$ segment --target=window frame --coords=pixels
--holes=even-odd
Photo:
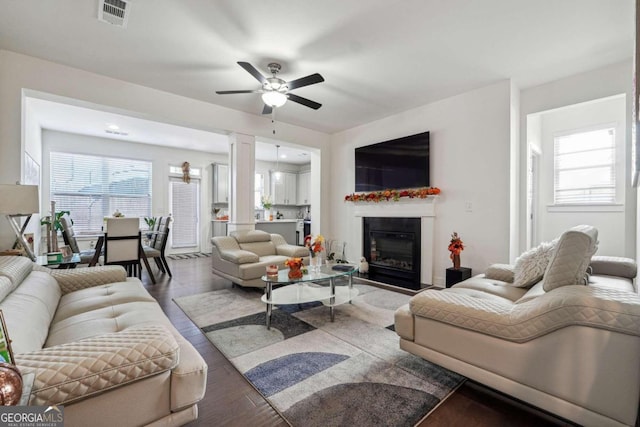
[[[559,132],[554,132],[551,137],[552,139],[552,204],[548,206],[548,212],[609,211],[616,211],[624,209],[624,204],[621,203],[621,196],[624,177],[624,166],[621,160],[625,157],[623,147],[620,146],[624,140],[619,134],[619,124],[615,122],[610,122],[591,126],[587,126]],[[610,165],[612,167],[613,187],[613,197],[612,201],[600,202],[585,199],[575,202],[557,201],[556,191],[558,191],[557,186],[558,177],[557,158],[557,139],[578,134],[600,131],[601,130],[611,130],[613,133],[613,145],[612,149],[613,159]],[[587,150],[576,152],[578,154],[583,153]],[[583,170],[588,168],[578,168]]]
[[[130,196],[130,198],[143,199],[147,200],[148,204],[148,210],[145,214],[140,214],[140,217],[151,216],[152,211],[153,189],[153,162],[149,160],[131,157],[117,156],[108,156],[100,154],[59,150],[51,150],[48,154],[48,182],[49,200],[56,200],[56,211],[66,210],[70,210],[70,215],[72,219],[76,219],[74,226],[74,230],[77,238],[91,237],[101,233],[101,228],[97,226],[95,229],[88,227],[81,226],[77,220],[81,215],[74,215],[74,209],[61,205],[59,196],[82,197],[91,197],[96,196],[96,193],[83,193],[76,191],[54,191],[54,185],[56,181],[54,177],[55,170],[53,156],[60,155],[95,158],[102,163],[110,161],[138,162],[148,167],[149,191],[147,196]],[[107,200],[118,197],[118,194],[105,193],[100,195]],[[102,211],[102,217],[109,217],[113,212],[106,212]],[[107,205],[112,205],[108,201]],[[101,226],[103,221],[99,221]]]

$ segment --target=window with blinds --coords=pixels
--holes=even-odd
[[[192,179],[190,183],[183,182],[182,179],[171,177],[170,182],[172,217],[173,216],[171,235],[171,248],[196,248],[199,244],[199,193],[200,181],[197,179]]]
[[[559,205],[566,204],[613,204],[616,200],[616,186],[615,131],[613,127],[609,127],[600,129],[580,132],[554,137],[554,203]]]
[[[100,232],[103,224],[103,218],[112,215],[117,209],[127,217],[140,217],[151,216],[152,162],[129,159],[103,157],[72,153],[50,152],[50,197],[56,204],[56,210],[69,210],[74,223],[74,231],[79,234],[94,234]]]

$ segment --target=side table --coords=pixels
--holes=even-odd
[[[451,267],[446,269],[446,287],[448,288],[452,286],[457,283],[467,279],[471,277],[472,273],[472,269],[465,267],[461,267],[457,269]]]

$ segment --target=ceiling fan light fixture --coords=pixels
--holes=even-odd
[[[286,95],[280,92],[276,91],[269,91],[262,94],[262,98],[263,102],[267,105],[275,108],[283,106],[286,103],[287,99]]]

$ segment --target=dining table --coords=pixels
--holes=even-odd
[[[104,234],[99,234],[101,235],[97,235],[97,241],[95,247],[95,253],[92,259],[89,264],[89,268],[97,265],[104,246]],[[149,263],[142,245],[142,243],[140,240],[139,249],[139,256],[141,260],[144,264],[147,271],[150,279],[153,284],[156,284],[156,280]],[[153,233],[147,230],[143,231],[148,234]]]

